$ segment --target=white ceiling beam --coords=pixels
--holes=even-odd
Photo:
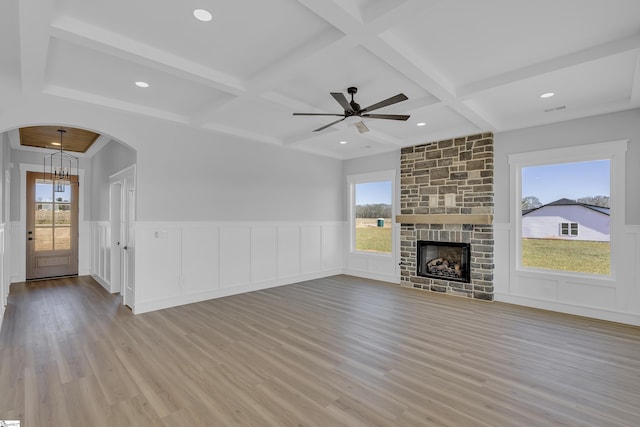
[[[601,115],[629,110],[629,99],[623,99],[607,103],[603,103],[581,107],[568,108],[563,110],[546,113],[548,118],[541,120],[540,116],[529,115],[520,119],[510,119],[504,127],[499,130],[505,131],[521,129],[527,127],[566,121],[576,119]]]
[[[59,17],[51,24],[52,36],[68,42],[86,47],[180,77],[236,95],[242,94],[245,90],[245,83],[240,79],[235,77],[141,42],[69,17]]]
[[[286,57],[280,59],[264,69],[257,75],[251,78],[247,83],[248,90],[252,90],[257,93],[259,93],[290,79],[298,70],[312,66],[315,64],[321,65],[326,63],[326,58],[330,55],[335,55],[340,52],[350,50],[358,44],[331,29],[314,38],[308,43],[301,46],[293,52],[288,52]]]
[[[428,2],[416,0],[410,0],[373,20],[370,25],[360,23],[351,15],[345,12],[344,9],[331,2],[315,2],[311,0],[298,0],[304,5],[344,33],[346,38],[350,38],[364,47],[390,66],[397,70],[435,96],[443,101],[456,112],[482,129],[494,130],[495,126],[479,114],[466,106],[455,98],[455,87],[445,79],[433,65],[426,63],[424,59],[405,49],[406,44],[394,39],[393,33],[386,31],[403,23],[403,18],[424,13],[437,2]]]
[[[90,93],[60,86],[52,85],[48,85],[44,88],[43,93],[64,98],[87,103],[96,105],[101,107],[110,108],[135,114],[143,115],[174,122],[182,124],[188,124],[189,122],[187,117],[167,111],[128,102],[118,100]]]
[[[636,61],[634,76],[632,86],[631,95],[630,99],[632,107],[640,107],[640,55],[638,55]]]
[[[418,0],[410,0],[371,21],[371,23],[363,23],[343,8],[332,2],[318,2],[311,0],[299,0],[300,3],[344,33],[346,40],[350,40],[352,44],[360,44],[381,60],[407,77],[441,100],[459,114],[480,128],[487,130],[494,130],[495,126],[479,114],[455,99],[454,86],[443,77],[437,69],[406,49],[406,44],[394,39],[393,33],[386,31],[400,25],[407,16],[415,16],[422,13],[426,13],[430,7],[442,0],[430,2]],[[426,97],[424,106],[432,105],[434,101]]]
[[[236,128],[218,123],[209,122],[202,126],[203,129],[223,134],[236,136],[245,139],[281,146],[283,143],[280,139],[262,134],[249,131],[245,129]]]
[[[53,0],[22,0],[18,2],[19,12],[20,44],[21,78],[22,88],[25,93],[40,93],[44,84],[48,48],[50,36],[48,32],[49,25],[53,12]]]
[[[290,79],[293,74],[298,70],[316,63],[321,64],[326,61],[326,57],[339,51],[353,48],[355,44],[348,39],[338,36],[335,31],[328,31],[315,38],[311,42],[288,54],[285,58],[264,69],[257,75],[246,82],[245,91],[237,97],[225,103],[213,103],[201,108],[199,112],[191,117],[191,121],[194,126],[201,126],[213,118],[219,109],[229,105],[229,103],[237,102],[242,103],[249,98],[254,99],[259,97],[277,103],[278,96],[271,89]]]
[[[614,41],[566,55],[548,60],[472,83],[458,87],[455,94],[462,99],[467,99],[480,93],[501,86],[578,65],[588,62],[598,60],[610,56],[634,50],[640,50],[640,33],[636,35]]]

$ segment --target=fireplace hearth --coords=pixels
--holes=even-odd
[[[467,243],[428,241],[417,241],[417,275],[419,276],[466,283],[470,283],[470,245]]]

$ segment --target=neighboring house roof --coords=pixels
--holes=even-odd
[[[581,206],[590,209],[608,216],[610,216],[610,208],[603,207],[579,202],[575,200],[564,198],[562,198],[557,200],[533,209],[526,209],[522,211],[522,217],[532,212],[543,208],[549,206]]]

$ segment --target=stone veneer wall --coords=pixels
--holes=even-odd
[[[493,133],[484,133],[403,148],[401,152],[401,214],[493,214]],[[437,292],[442,292],[485,300],[493,300],[494,241],[492,224],[401,224],[401,285]],[[417,276],[416,253],[417,240],[445,241],[471,243],[471,284]],[[445,206],[445,194],[455,194],[455,206]],[[438,203],[433,206],[429,205],[430,195],[437,195]]]

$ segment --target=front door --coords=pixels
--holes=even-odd
[[[26,276],[27,280],[61,276],[78,275],[78,177],[73,176],[61,186],[56,185],[49,179],[45,179],[43,172],[27,172],[27,234],[26,239],[27,257]]]

